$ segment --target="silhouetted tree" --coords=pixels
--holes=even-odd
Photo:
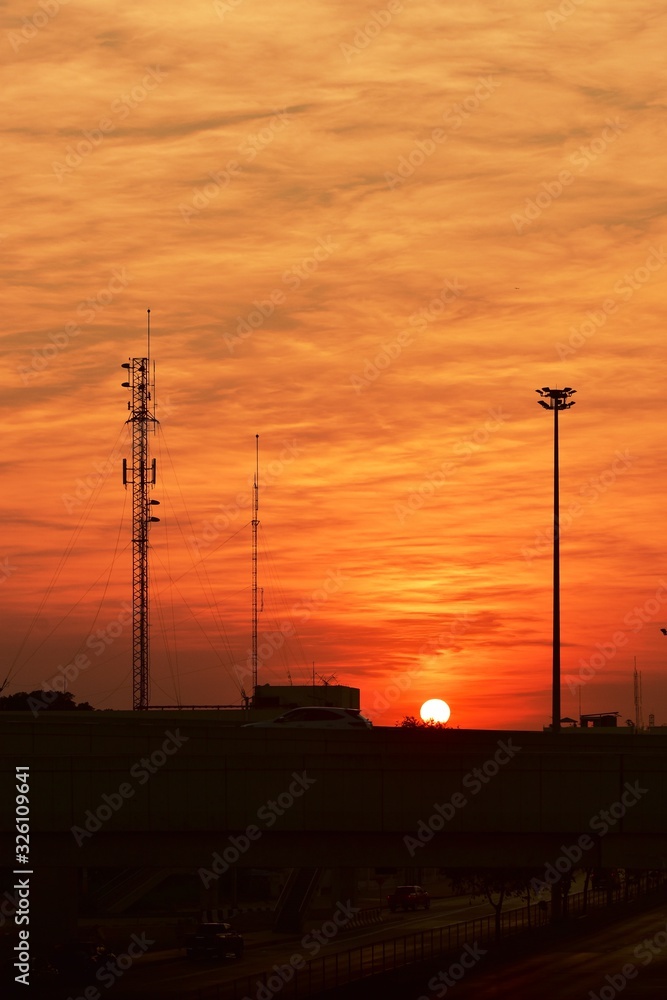
[[[431,719],[425,721],[412,715],[408,715],[403,718],[401,722],[395,724],[397,727],[410,728],[449,729],[448,723],[441,722],[437,722]]]
[[[93,707],[88,702],[76,703],[72,692],[48,691],[39,689],[29,692],[18,692],[0,697],[0,711],[30,711],[37,712],[50,710],[55,711],[94,711]]]
[[[545,872],[538,876],[530,877],[530,888],[542,899],[547,892],[556,905],[552,913],[565,917],[568,913],[570,893],[578,872],[585,872],[583,905],[584,913],[586,910],[589,879],[590,873],[589,869],[585,869],[580,866],[576,866],[565,872],[559,874],[557,880],[545,880]],[[556,893],[560,898],[560,902],[553,898]]]
[[[496,938],[500,938],[502,908],[506,898],[526,896],[528,911],[530,915],[530,879],[535,876],[535,869],[525,869],[459,868],[447,870],[454,893],[458,895],[467,895],[471,897],[484,896],[494,910]]]

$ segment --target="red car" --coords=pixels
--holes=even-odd
[[[401,908],[405,911],[410,910],[416,910],[420,905],[425,909],[429,909],[430,905],[430,897],[427,891],[420,886],[414,885],[397,887],[392,894],[388,895],[387,900],[388,905],[391,912],[396,912],[397,909]]]
[[[186,954],[189,959],[195,960],[199,958],[223,960],[232,954],[235,958],[242,958],[244,947],[244,940],[242,936],[234,931],[229,923],[224,922],[214,923],[201,923],[195,934],[189,935],[186,940]]]

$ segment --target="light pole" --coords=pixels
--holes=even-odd
[[[558,437],[558,413],[573,406],[575,402],[567,400],[577,391],[568,386],[560,390],[544,387],[535,391],[543,398],[538,400],[539,405],[554,412],[554,529],[553,552],[553,635],[552,698],[552,732],[559,732],[561,715],[560,694],[560,576],[559,553],[560,549],[559,498],[559,460]]]

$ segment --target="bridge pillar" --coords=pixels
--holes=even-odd
[[[31,880],[30,917],[31,938],[34,943],[33,954],[37,957],[47,956],[56,944],[76,941],[78,936],[78,907],[80,871],[77,867],[38,867]]]
[[[219,908],[219,878],[206,879],[206,885],[203,880],[199,879],[199,903],[202,916],[209,921],[214,920],[213,913]]]
[[[338,902],[344,903],[349,900],[353,905],[356,901],[357,895],[357,868],[344,867],[331,870],[331,903],[333,910]]]

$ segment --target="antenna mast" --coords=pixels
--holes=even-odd
[[[642,688],[642,673],[637,671],[636,655],[634,658],[634,692],[635,714],[635,725],[636,729],[640,730],[644,728],[643,723]]]
[[[258,461],[259,435],[256,433],[256,467],[253,488],[252,548],[252,651],[251,655],[252,667],[252,696],[254,700],[258,683],[258,529],[259,521],[258,517],[259,501],[259,472]]]
[[[147,357],[129,359],[122,367],[128,370],[129,380],[122,385],[130,389],[131,399],[128,403],[129,417],[127,421],[132,427],[132,455],[130,467],[123,459],[123,484],[132,486],[133,605],[132,625],[133,629],[133,710],[147,710],[149,702],[149,602],[148,571],[148,536],[150,523],[160,519],[151,515],[150,507],[160,502],[149,498],[149,492],[156,482],[156,459],[150,460],[148,438],[149,424],[154,432],[157,421],[150,409],[151,401],[154,395],[154,373],[151,369],[150,350],[150,308],[147,313]]]

